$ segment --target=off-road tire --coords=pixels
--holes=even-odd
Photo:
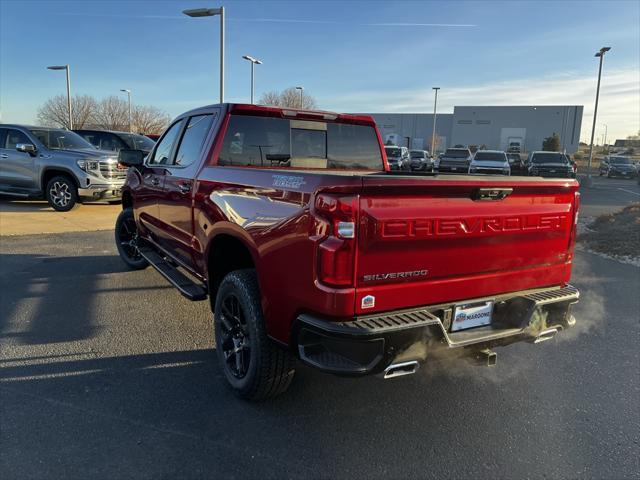
[[[59,175],[50,179],[47,183],[45,190],[46,199],[51,207],[55,210],[61,212],[65,212],[71,210],[77,205],[78,199],[78,193],[76,184],[68,175]]]
[[[227,381],[236,395],[244,399],[253,400],[262,400],[279,395],[287,390],[294,376],[295,359],[289,351],[278,345],[267,336],[260,299],[260,293],[256,274],[254,269],[235,270],[226,275],[221,283],[216,296],[214,311],[214,328],[217,354],[220,366]],[[223,332],[223,301],[232,297],[236,299],[243,317],[249,348],[249,359],[245,374],[240,378],[234,374],[225,354],[224,347],[225,336]]]
[[[149,265],[147,261],[137,250],[137,229],[134,218],[133,209],[130,207],[121,211],[116,221],[115,228],[115,240],[117,249],[121,259],[131,270],[140,270],[145,268]],[[122,242],[128,242],[127,246]]]

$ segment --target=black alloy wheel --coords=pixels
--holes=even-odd
[[[147,261],[141,254],[138,247],[138,232],[134,217],[132,208],[127,208],[120,213],[116,222],[115,233],[115,239],[118,252],[122,260],[132,269],[138,270],[146,268],[149,265]]]
[[[220,331],[222,338],[222,344],[221,346],[225,360],[225,366],[234,378],[240,379],[244,378],[247,373],[251,358],[251,353],[250,338],[245,315],[238,299],[233,292],[229,292],[223,297],[221,302]]]

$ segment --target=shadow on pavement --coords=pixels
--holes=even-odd
[[[23,344],[41,344],[63,342],[86,339],[97,334],[97,328],[94,324],[97,314],[94,308],[94,301],[97,294],[107,293],[111,290],[102,288],[100,284],[104,275],[128,271],[117,256],[85,256],[63,257],[23,254],[0,254],[0,338],[13,338]],[[18,331],[8,323],[18,316],[27,317],[27,321],[19,321],[21,328],[27,325],[28,329]],[[168,285],[161,287],[145,287],[149,289],[172,288]]]

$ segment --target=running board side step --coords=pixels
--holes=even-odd
[[[190,300],[195,301],[205,300],[207,297],[207,292],[203,286],[199,285],[180,272],[177,268],[168,262],[154,250],[148,247],[139,247],[140,254],[167,280],[185,297]]]

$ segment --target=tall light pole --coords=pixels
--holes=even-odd
[[[599,57],[599,66],[597,86],[592,129],[588,162],[588,173],[587,177],[586,186],[589,187],[592,185],[592,180],[591,169],[593,153],[593,148],[595,131],[596,125],[599,94],[603,61],[605,53],[609,51],[612,47],[602,47],[595,55],[595,57]]]
[[[434,106],[433,123],[432,137],[431,144],[431,155],[433,158],[435,145],[436,125],[437,105],[437,101],[438,91],[441,87],[432,87],[432,88],[435,92]]]
[[[295,89],[298,90],[299,90],[300,94],[299,101],[300,105],[299,108],[302,109],[303,109],[303,93],[304,87],[302,86],[296,86]]]
[[[66,70],[67,94],[68,114],[69,130],[73,130],[72,109],[71,97],[70,76],[70,67],[67,63],[67,65],[62,65],[48,66],[47,69],[52,70]]]
[[[128,106],[129,126],[129,132],[132,133],[132,118],[131,97],[131,90],[129,89],[120,89],[121,92],[127,93],[128,97]]]
[[[224,103],[224,63],[225,41],[225,11],[223,6],[216,8],[201,8],[184,10],[182,13],[190,17],[206,17],[218,15],[220,16],[220,97],[219,102]]]
[[[259,65],[263,63],[262,61],[248,55],[244,55],[242,58],[251,62],[251,104],[254,104],[254,68],[257,63]]]

